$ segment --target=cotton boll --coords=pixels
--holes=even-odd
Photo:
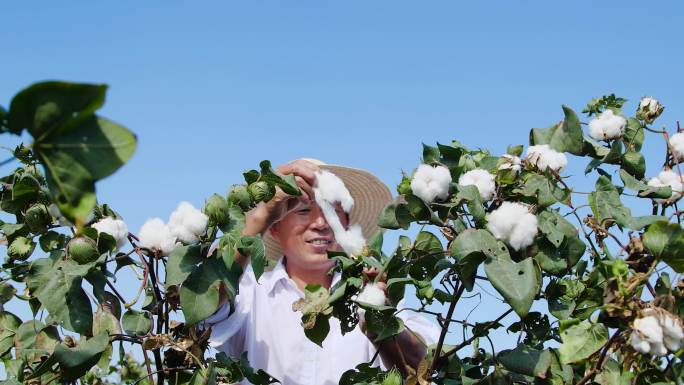
[[[601,114],[596,118],[592,119],[589,124],[589,136],[596,140],[610,140],[619,138],[623,135],[626,124],[626,120],[621,116],[617,115],[616,116],[612,110],[608,109]]]
[[[565,154],[554,150],[547,144],[543,144],[541,145],[536,145],[528,147],[526,157],[527,161],[537,166],[542,172],[548,169],[559,172],[567,166],[567,159]]]
[[[650,315],[638,318],[634,321],[634,329],[639,333],[641,338],[646,341],[651,345],[658,344],[662,344],[663,336],[663,331],[659,321],[658,317],[654,315]]]
[[[684,330],[683,330],[679,320],[669,313],[664,312],[660,314],[660,324],[663,330],[664,339],[663,340],[664,344],[670,351],[675,352],[681,348],[684,337]]]
[[[650,352],[650,344],[646,341],[641,339],[638,334],[637,332],[633,331],[631,335],[630,342],[631,346],[637,351],[645,354]]]
[[[362,232],[361,226],[357,225],[351,225],[348,230],[336,235],[335,236],[337,242],[344,250],[347,254],[356,256],[361,254],[366,246],[366,242]]]
[[[316,184],[314,188],[313,187],[315,196],[331,203],[339,202],[345,212],[349,212],[352,208],[354,204],[353,198],[341,179],[333,173],[326,170],[322,170],[316,173]]]
[[[664,108],[661,103],[657,100],[653,98],[649,97],[643,97],[637,109],[636,118],[644,120],[648,124],[652,123],[663,112]]]
[[[520,157],[508,154],[505,154],[501,156],[502,161],[497,170],[511,170],[516,173],[519,173],[522,167],[522,161]]]
[[[651,178],[648,182],[649,186],[658,187],[671,186],[672,194],[669,199],[655,198],[653,200],[660,204],[667,203],[671,203],[675,202],[681,198],[684,190],[684,178],[681,177],[676,173],[671,170],[662,170],[657,177]]]
[[[185,243],[193,243],[198,241],[199,237],[205,233],[208,220],[208,216],[187,202],[181,202],[175,211],[171,215],[169,221],[169,226],[173,235],[179,240]]]
[[[671,136],[669,140],[669,144],[674,154],[673,155],[679,160],[684,160],[684,132],[680,132]]]
[[[414,173],[411,183],[411,187],[413,194],[417,196],[428,204],[432,203],[437,198],[444,199],[448,196],[449,186],[452,180],[449,170],[443,166],[439,166],[433,167],[429,165],[421,164]]]
[[[483,169],[476,169],[467,172],[460,177],[458,184],[464,186],[472,185],[476,186],[483,201],[489,201],[495,196],[495,176]]]
[[[487,229],[498,239],[506,242],[517,251],[532,244],[538,231],[538,224],[536,216],[530,213],[525,205],[515,202],[503,202],[501,206],[487,215]]]
[[[128,233],[128,228],[124,221],[110,217],[106,217],[90,226],[94,228],[100,233],[107,233],[115,239],[117,244],[117,248],[123,247],[127,239]]]
[[[170,254],[177,244],[175,236],[173,236],[169,227],[160,218],[152,218],[145,222],[141,228],[138,236],[141,246],[150,249],[155,249],[162,252],[163,256]]]
[[[355,301],[365,303],[372,305],[377,306],[385,305],[386,301],[385,291],[381,287],[381,286],[375,283],[367,283],[359,294]]]

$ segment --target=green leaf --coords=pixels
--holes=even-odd
[[[623,155],[621,171],[624,170],[635,177],[640,179],[644,177],[646,169],[646,165],[644,156],[640,152],[628,151]]]
[[[66,380],[73,381],[82,376],[99,361],[101,355],[109,345],[109,337],[106,333],[102,333],[85,341],[81,340],[78,346],[70,348],[63,344],[60,344],[55,348],[54,355],[59,363],[62,370],[62,374]]]
[[[386,307],[381,310],[378,310],[367,308],[364,316],[366,324],[367,331],[375,335],[376,335],[374,342],[376,343],[401,333],[405,328],[403,321],[399,318],[395,316],[396,309],[391,307]]]
[[[582,155],[583,145],[583,135],[579,120],[573,110],[566,106],[562,106],[565,117],[561,122],[545,129],[532,129],[530,133],[530,145],[548,144],[552,148],[560,152],[568,152],[577,155]]]
[[[251,265],[255,275],[257,282],[264,272],[266,261],[264,244],[260,237],[242,236],[238,241],[236,246],[241,255],[250,257]]]
[[[645,131],[641,124],[637,119],[631,117],[627,119],[627,123],[625,133],[622,139],[625,145],[626,149],[633,151],[640,151],[644,141],[644,133]]]
[[[378,220],[378,226],[387,229],[400,229],[398,228],[408,229],[412,219],[410,212],[409,212],[407,204],[401,203],[396,199],[387,205],[382,211]]]
[[[550,367],[552,359],[551,352],[547,350],[539,350],[531,348],[525,345],[518,345],[514,350],[503,350],[497,354],[497,360],[507,369],[513,372],[529,376],[544,378],[547,371]]]
[[[622,227],[629,228],[633,230],[639,230],[648,225],[664,218],[652,215],[633,218],[630,209],[624,206],[620,200],[620,194],[608,177],[601,175],[596,183],[595,191],[589,194],[588,200],[594,215],[599,223],[603,226],[607,228],[611,226],[613,222]]]
[[[307,284],[304,291],[305,297],[298,300],[292,304],[292,310],[302,312],[302,324],[306,336],[313,342],[321,346],[330,329],[329,324],[329,318],[334,309],[329,305],[329,291],[320,285]]]
[[[559,349],[561,360],[563,364],[575,363],[584,360],[600,349],[608,340],[608,330],[605,325],[598,323],[594,324],[586,320],[569,327],[561,331],[561,338],[563,342]]]
[[[6,282],[2,282],[1,284],[0,282],[0,304],[4,304],[11,300],[14,296],[16,294],[16,290],[13,286]]]
[[[194,324],[205,319],[212,314],[219,308],[220,290],[226,290],[228,300],[232,300],[235,296],[237,284],[237,279],[228,270],[222,260],[213,258],[207,259],[201,264],[195,268],[182,285],[180,292],[180,300],[184,316],[187,324]]]
[[[422,162],[426,164],[438,163],[440,159],[440,151],[435,147],[429,146],[423,143],[422,145],[423,149],[423,157]]]
[[[193,270],[202,260],[202,258],[199,245],[191,245],[187,246],[178,246],[170,253],[166,267],[166,278],[165,287],[181,284],[191,274]]]
[[[272,185],[279,187],[287,194],[296,196],[300,196],[302,194],[295,180],[294,175],[290,175],[284,176],[278,174],[273,171],[271,165],[270,161],[266,160],[260,162],[261,174],[261,179],[267,182]]]
[[[643,245],[649,252],[666,263],[678,273],[684,273],[684,231],[679,224],[669,223],[665,221],[659,221],[649,226],[648,230],[643,234]]]
[[[18,93],[11,101],[8,119],[8,125],[11,132],[18,135],[25,129],[36,139],[51,133],[61,127],[75,124],[92,114],[103,105],[107,86],[103,85],[83,84],[60,82],[44,82],[34,84]]]
[[[459,276],[468,291],[472,291],[478,266],[485,261],[487,253],[493,253],[494,248],[497,247],[495,238],[488,232],[484,230],[465,230],[458,235],[451,243],[449,250],[450,256],[456,260],[459,267]]]
[[[134,153],[136,146],[136,136],[125,128],[104,118],[92,116],[78,122],[67,130],[52,132],[36,141],[33,148],[34,152],[46,169],[48,186],[53,197],[63,215],[74,222],[84,224],[86,218],[95,205],[94,182],[110,175],[124,164]]]
[[[636,178],[625,170],[621,169],[620,172],[620,177],[626,187],[634,191],[637,191],[640,197],[655,198],[661,198],[665,199],[670,198],[672,194],[672,190],[670,186],[657,187],[651,186]]]
[[[559,186],[557,182],[545,176],[536,174],[529,174],[530,176],[525,180],[522,192],[524,196],[532,197],[536,197],[538,206],[542,208],[549,206],[557,202],[565,202],[570,196],[570,192],[561,186]]]
[[[478,225],[482,226],[485,222],[485,211],[481,199],[478,188],[476,186],[472,185],[463,186],[459,185],[458,187],[458,191],[456,195],[457,199],[461,200],[465,200],[467,204],[468,210],[475,220]]]
[[[151,318],[148,312],[142,312],[130,309],[123,314],[121,322],[122,327],[125,332],[130,335],[141,336],[145,335],[149,333],[151,329]]]
[[[16,332],[17,328],[22,324],[21,320],[15,315],[9,312],[4,311],[0,313],[0,356],[2,356],[14,346],[14,339]]]
[[[82,278],[88,271],[90,267],[79,265],[72,261],[60,259],[57,262],[44,258],[32,262],[27,284],[32,295],[37,297],[53,318],[59,321],[64,328],[82,334],[90,335],[92,327],[92,309],[88,297],[81,286]]]

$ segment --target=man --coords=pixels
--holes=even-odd
[[[360,224],[367,239],[376,229],[376,222],[381,209],[392,199],[388,188],[374,176],[363,170],[327,165],[311,160],[298,160],[278,167],[276,171],[283,175],[293,174],[303,194],[299,197],[290,196],[279,190],[269,202],[260,204],[247,214],[244,235],[263,235],[267,256],[279,259],[276,267],[271,271],[264,273],[257,282],[246,258],[239,256],[239,261],[246,269],[240,281],[239,292],[234,304],[235,311],[229,315],[226,305],[206,321],[212,328],[210,345],[235,357],[247,350],[249,362],[253,367],[263,369],[286,385],[336,385],[343,372],[361,363],[371,361],[378,350],[382,362],[375,362],[387,368],[394,365],[404,372],[407,364],[415,368],[426,353],[426,346],[436,343],[438,329],[413,311],[403,311],[398,314],[407,327],[399,336],[381,342],[376,346],[360,327],[342,336],[338,320],[332,318],[330,331],[321,348],[306,338],[301,323],[301,313],[292,311],[292,303],[303,297],[306,284],[318,284],[329,289],[340,277],[327,275],[336,262],[327,258],[327,250],[341,250],[330,227],[315,202],[312,187],[316,185],[316,173],[322,168],[334,173],[343,180],[355,201],[354,207],[348,215],[338,207],[337,213],[345,229],[352,223]]]

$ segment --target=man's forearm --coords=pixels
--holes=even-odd
[[[423,343],[412,333],[406,328],[402,333],[382,341],[377,345],[383,360],[386,364],[395,366],[401,371],[404,376],[408,374],[406,368],[408,366],[416,370],[421,360],[426,356],[427,352]]]

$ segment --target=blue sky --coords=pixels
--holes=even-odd
[[[684,89],[681,17],[683,8],[680,2],[590,1],[451,2],[367,1],[197,1],[49,2],[25,1],[3,4],[0,33],[4,37],[0,55],[0,105],[7,106],[13,94],[34,81],[53,79],[110,84],[107,103],[100,113],[127,126],[139,136],[138,152],[123,169],[97,185],[99,199],[112,205],[135,232],[149,216],[167,217],[181,199],[199,206],[214,192],[224,193],[231,184],[242,182],[241,172],[268,158],[276,164],[300,157],[316,157],[326,162],[370,169],[393,189],[404,170],[411,171],[421,160],[421,143],[460,141],[469,146],[489,148],[495,154],[502,153],[508,144],[525,144],[531,127],[546,127],[562,118],[561,103],[580,111],[590,98],[613,92],[630,100],[626,111],[632,111],[641,96],[655,96],[667,107],[657,126],[672,129],[684,111]],[[593,183],[595,176],[581,177],[586,160],[570,166],[580,186]],[[660,147],[653,147],[647,175],[654,174],[662,160]],[[3,136],[0,145],[11,146],[19,143],[16,137]]]

